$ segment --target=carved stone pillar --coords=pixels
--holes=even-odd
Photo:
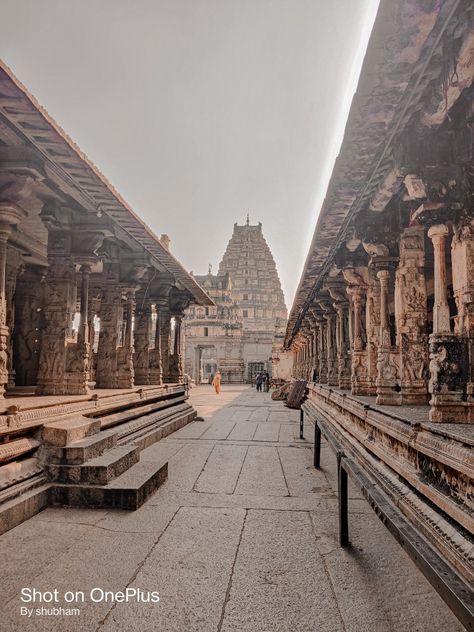
[[[29,266],[18,279],[16,290],[15,309],[15,324],[13,344],[13,363],[15,370],[15,382],[17,386],[33,386],[37,384],[37,376],[40,356],[42,316],[44,303],[43,295],[44,291],[43,277],[44,273],[42,269]]]
[[[122,291],[118,281],[117,270],[113,264],[104,264],[104,287],[102,292],[100,308],[100,327],[97,357],[96,388],[118,388],[117,366],[120,325],[122,318]]]
[[[173,381],[170,376],[170,348],[171,326],[171,316],[168,306],[164,306],[161,310],[161,356],[163,376],[163,383],[169,383]]]
[[[65,392],[69,394],[86,394],[90,391],[88,385],[90,378],[89,368],[90,362],[90,348],[88,315],[89,293],[89,283],[91,268],[89,263],[83,263],[80,269],[80,319],[77,338],[77,342],[72,342],[67,345],[66,358]]]
[[[338,386],[338,367],[337,360],[336,337],[336,314],[329,305],[325,305],[325,310],[324,317],[326,321],[326,348],[327,370],[327,384],[331,386]]]
[[[149,364],[150,368],[150,384],[162,385],[163,381],[162,354],[162,347],[161,349],[163,321],[165,312],[162,305],[158,301],[155,305],[156,314],[155,329],[154,348],[149,351],[149,356],[150,360]]]
[[[20,269],[22,265],[22,257],[19,251],[15,248],[8,246],[7,251],[6,282],[6,324],[9,331],[8,346],[7,350],[8,358],[8,381],[7,388],[10,389],[14,388],[16,383],[15,378],[16,373],[13,360],[13,346],[15,323],[15,301],[17,280],[20,273]]]
[[[318,324],[316,319],[314,319],[313,338],[314,357],[313,362],[313,373],[310,379],[315,382],[319,382],[320,366],[319,338],[319,333]]]
[[[380,284],[380,318],[379,341],[377,356],[377,367],[376,390],[377,396],[376,403],[383,405],[395,405],[400,403],[400,399],[398,391],[398,377],[394,354],[392,352],[388,306],[390,273],[388,269],[378,270],[377,274]]]
[[[467,400],[467,421],[474,424],[474,220],[464,216],[455,224],[451,250],[453,286],[457,309],[457,315],[455,321],[455,335],[466,340],[468,359],[468,371],[466,388]]]
[[[446,247],[446,239],[449,233],[448,227],[442,223],[430,227],[428,237],[433,241],[434,257],[434,296],[433,319],[433,332],[430,338],[430,372],[429,391],[431,395],[430,406],[430,420],[436,422],[462,422],[467,421],[466,416],[467,408],[464,402],[466,381],[468,370],[468,357],[466,339],[462,337],[451,334],[447,293],[447,279],[445,253]]]
[[[380,286],[374,270],[369,267],[369,275],[370,281],[367,291],[365,317],[366,327],[367,376],[365,390],[367,395],[376,395],[377,365],[377,361],[379,341],[380,321]]]
[[[139,297],[137,303],[135,318],[134,347],[135,351],[134,360],[135,384],[140,385],[146,385],[151,383],[150,378],[150,352],[149,348],[150,344],[151,324],[151,304],[149,299]]]
[[[175,320],[174,343],[173,353],[170,357],[170,368],[169,372],[170,382],[175,383],[179,383],[183,381],[182,352],[181,338],[183,314],[178,314],[174,316]]]
[[[326,385],[328,376],[327,353],[327,323],[325,319],[322,314],[318,314],[317,319],[318,323],[318,327],[319,337],[318,344],[320,356],[319,357],[319,365],[320,369],[319,376],[319,382]]]
[[[67,359],[66,355],[67,343],[76,303],[76,273],[74,263],[70,257],[55,256],[49,256],[50,264],[47,273],[45,283],[45,301],[43,313],[42,339],[38,375],[38,382],[37,395],[61,395],[67,393],[66,384]],[[50,241],[54,240],[54,235],[49,234]]]
[[[135,308],[135,287],[127,289],[126,294],[125,317],[125,330],[123,344],[118,350],[117,361],[117,380],[118,388],[132,388],[134,385],[134,365],[133,361],[134,355],[133,324]]]
[[[96,383],[97,367],[97,355],[98,337],[95,328],[95,319],[100,312],[100,295],[95,287],[91,297],[89,295],[88,323],[90,352],[89,375],[90,382]]]
[[[353,329],[353,349],[351,357],[351,392],[355,395],[367,395],[366,387],[367,381],[367,355],[364,347],[364,343],[362,325],[362,312],[364,288],[360,286],[349,286],[347,291],[350,296],[353,313],[352,317]]]
[[[424,243],[424,228],[420,226],[412,226],[403,230],[399,241],[400,261],[396,272],[395,287],[395,309],[397,340],[397,345],[399,350],[400,382],[401,391],[400,398],[402,404],[426,404],[428,400],[427,390],[428,380],[428,338],[426,330],[427,314],[427,297],[424,267],[425,262]]]
[[[349,349],[348,318],[348,303],[336,302],[334,305],[337,313],[336,332],[337,359],[338,367],[338,384],[340,389],[345,390],[349,390],[351,386],[350,356]]]
[[[19,223],[23,216],[21,210],[12,205],[1,205],[0,208],[0,397],[3,397],[8,380],[8,350],[10,347],[9,331],[7,321],[7,285],[6,281],[7,269],[7,242],[13,226]]]

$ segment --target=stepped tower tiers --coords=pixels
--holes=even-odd
[[[197,382],[206,382],[219,368],[224,383],[251,382],[258,371],[268,371],[271,375],[273,351],[276,330],[286,326],[287,312],[282,291],[273,256],[262,234],[262,224],[250,225],[248,218],[244,226],[234,225],[234,230],[220,265],[217,275],[213,275],[210,267],[207,275],[194,277],[214,301],[215,307],[192,307],[188,309],[185,321],[185,371]]]
[[[281,286],[275,263],[270,249],[263,235],[261,222],[252,226],[247,218],[247,223],[241,226],[235,223],[232,237],[229,242],[219,267],[219,274],[228,273],[232,279],[233,289],[233,294],[240,307],[244,330],[263,331],[271,331],[273,336],[274,329],[277,319],[287,319],[287,311]]]

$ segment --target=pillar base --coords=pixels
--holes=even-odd
[[[445,392],[433,395],[430,401],[430,407],[429,420],[438,423],[474,423],[474,418],[473,414],[474,406],[462,400],[462,393],[458,392]]]
[[[394,390],[392,386],[377,386],[376,403],[378,405],[385,405],[396,406],[401,404],[401,400],[400,391]]]

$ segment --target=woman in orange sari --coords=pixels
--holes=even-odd
[[[221,375],[219,371],[218,370],[213,380],[212,384],[214,387],[216,394],[220,394],[221,386]]]

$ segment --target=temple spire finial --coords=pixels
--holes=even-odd
[[[213,264],[209,263],[208,268],[208,275],[212,275],[212,265]]]
[[[249,217],[249,212],[247,212],[247,216],[246,225],[249,226],[249,220],[250,222]]]

